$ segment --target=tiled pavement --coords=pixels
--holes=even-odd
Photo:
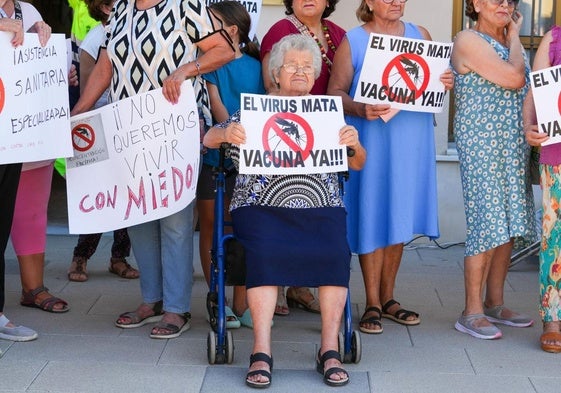
[[[84,283],[69,283],[66,278],[66,272],[77,237],[61,233],[60,228],[49,227],[45,281],[51,292],[66,299],[72,305],[69,313],[58,315],[19,306],[19,275],[16,259],[10,247],[7,254],[7,289],[6,316],[17,322],[35,329],[41,334],[38,340],[26,343],[16,343],[0,340],[0,392],[252,392],[244,383],[251,346],[251,330],[243,327],[233,331],[235,349],[234,362],[230,365],[209,365],[207,361],[207,336],[209,328],[205,318],[206,286],[200,272],[199,259],[195,260],[196,278],[193,294],[192,327],[179,338],[171,340],[153,340],[148,337],[150,326],[127,330],[114,327],[113,322],[120,312],[134,309],[140,301],[139,281],[121,279],[107,271],[112,237],[103,237],[98,251],[88,264],[90,279]],[[288,317],[276,317],[273,332],[274,374],[270,392],[432,392],[516,392],[561,392],[561,357],[542,352],[538,345],[541,323],[526,329],[503,327],[503,339],[492,341],[478,340],[454,331],[453,324],[463,306],[462,246],[453,246],[444,250],[434,247],[434,243],[421,243],[406,251],[398,279],[396,297],[406,307],[418,311],[422,317],[421,325],[409,328],[384,319],[384,333],[380,335],[362,335],[362,361],[347,365],[352,382],[344,388],[328,388],[314,369],[314,359],[319,343],[319,316],[294,309]],[[537,318],[537,260],[530,256],[510,270],[507,286],[507,304]],[[364,293],[360,271],[354,259],[351,281],[353,320],[355,328],[364,304]]]

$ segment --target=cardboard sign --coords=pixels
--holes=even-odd
[[[24,45],[14,48],[11,43],[12,33],[0,32],[0,105],[0,164],[37,161],[72,156],[72,149],[69,137],[70,125],[68,86],[67,54],[65,38],[63,34],[53,34],[46,45],[42,48],[36,34],[25,33]]]
[[[348,167],[346,147],[339,144],[339,131],[345,125],[341,98],[332,96],[310,96],[288,97],[248,94],[242,94],[241,122],[246,131],[247,143],[240,146],[240,161],[239,172],[245,174],[263,174],[278,175],[324,173],[346,171]]]
[[[393,109],[398,109],[422,112],[438,113],[442,111],[445,95],[444,85],[439,81],[440,77],[449,67],[449,61],[453,44],[414,39],[385,35],[371,34],[354,98],[355,101],[370,104],[390,104]]]
[[[530,73],[530,78],[538,123],[538,130],[542,133],[546,133],[550,138],[542,145],[548,145],[561,142],[561,66],[555,66]]]
[[[133,96],[72,118],[72,143],[74,147],[74,157],[67,159],[67,181],[69,232],[79,234],[105,232],[154,220],[168,216],[183,209],[194,199],[199,170],[200,150],[200,133],[198,112],[191,82],[187,81],[183,85],[178,104],[173,105],[164,98],[160,89]]]

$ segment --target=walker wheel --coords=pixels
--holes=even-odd
[[[215,334],[213,330],[208,333],[207,340],[207,353],[208,363],[212,365],[216,363],[216,351],[217,337],[216,332]]]
[[[351,346],[352,362],[356,364],[360,363],[362,352],[362,348],[360,331],[354,330],[352,333],[351,342]]]
[[[234,345],[233,336],[231,331],[227,331],[226,337],[225,338],[226,354],[226,358],[227,364],[232,364],[234,359]]]
[[[338,351],[340,356],[343,361],[344,363],[345,361],[345,341],[344,334],[341,332],[339,332],[338,335]]]

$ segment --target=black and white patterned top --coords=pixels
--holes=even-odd
[[[341,197],[339,175],[335,173],[326,173],[324,174],[290,175],[260,175],[238,174],[230,207],[230,211],[246,206],[264,206],[290,208],[344,207]],[[231,145],[226,154],[231,157],[235,166],[239,169],[239,146]],[[238,111],[225,122],[215,125],[219,128],[225,128],[232,122],[240,122],[240,112]]]
[[[194,44],[204,38],[216,32],[213,27],[204,1],[192,0],[163,0],[151,8],[144,10],[137,10],[134,0],[116,0],[106,31],[108,39],[105,44],[113,69],[109,100],[111,102],[161,87],[164,79],[179,66],[196,59],[198,50]],[[211,117],[207,92],[202,78],[199,76],[193,79],[193,83],[198,105],[202,107],[203,113],[210,123]]]

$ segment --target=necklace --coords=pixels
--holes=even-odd
[[[332,64],[331,60],[328,58],[326,49],[322,44],[318,37],[306,26],[309,34],[316,42],[320,50],[322,58],[326,65],[330,68]],[[321,25],[321,29],[323,33],[329,48],[333,53],[337,50],[330,36],[327,25],[322,22]]]

